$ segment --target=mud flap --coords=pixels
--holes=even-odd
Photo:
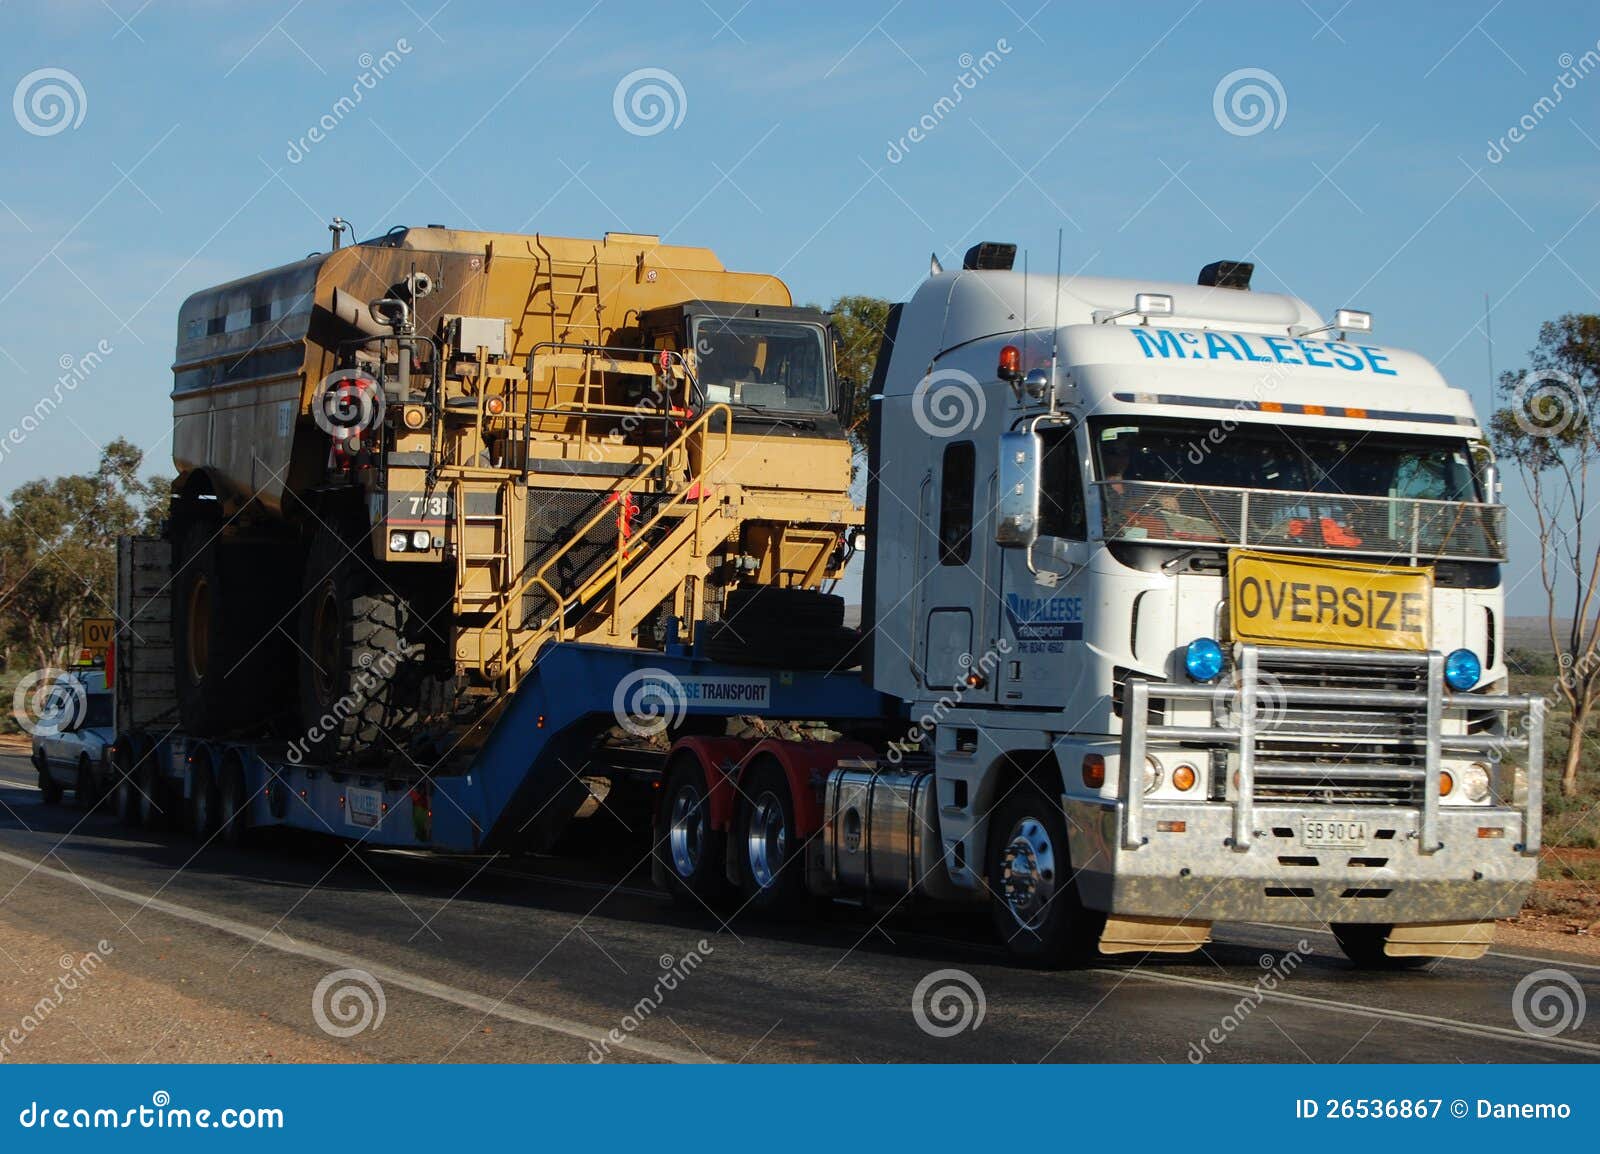
[[[1494,939],[1494,921],[1437,923],[1398,925],[1392,926],[1385,945],[1385,954],[1391,957],[1443,957],[1471,960],[1479,959],[1487,952]]]
[[[1200,948],[1211,940],[1211,923],[1136,916],[1108,915],[1099,943],[1100,952],[1109,955],[1128,953],[1188,953]]]

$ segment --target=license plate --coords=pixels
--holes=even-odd
[[[1289,555],[1232,550],[1229,560],[1229,618],[1233,636],[1241,642],[1424,651],[1429,647],[1432,592],[1432,569],[1301,558]]]
[[[1314,818],[1301,819],[1301,844],[1306,848],[1333,849],[1364,849],[1368,843],[1367,822],[1362,820],[1333,820]]]
[[[379,790],[357,787],[351,787],[346,790],[346,822],[353,826],[369,828],[376,827],[380,819],[382,804],[382,794]]]

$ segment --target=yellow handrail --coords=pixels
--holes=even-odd
[[[621,518],[624,499],[660,464],[686,445],[690,438],[706,430],[712,418],[720,412],[723,417],[722,443],[715,457],[702,460],[700,469],[694,472],[682,490],[660,506],[648,521],[630,532],[636,538],[642,538],[676,507],[684,503],[692,492],[697,494],[697,502],[705,501],[705,476],[731,451],[732,409],[725,403],[710,406],[646,466],[611,489],[601,507],[559,549],[548,557],[536,572],[521,580],[505,594],[503,605],[480,630],[480,637],[498,631],[499,644],[494,653],[503,659],[505,675],[515,678],[515,664],[527,648],[552,630],[543,627],[511,652],[510,612],[533,586],[541,586],[553,603],[554,638],[559,641],[566,631],[565,618],[571,602],[581,602],[603,576],[610,575],[614,592],[619,589],[626,564],[636,558],[620,540],[613,562],[603,566],[568,597],[560,594],[547,578],[547,573],[608,516]],[[479,645],[479,673],[489,677],[489,651]],[[696,528],[697,539],[701,520],[697,507]]]

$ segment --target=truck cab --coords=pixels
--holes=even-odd
[[[879,622],[869,673],[875,688],[911,701],[914,745],[934,763],[944,864],[954,885],[990,898],[1001,933],[1024,951],[1055,955],[1092,943],[1104,952],[1195,949],[1219,919],[1332,925],[1347,954],[1383,965],[1484,952],[1496,917],[1516,910],[1532,886],[1540,841],[1541,702],[1508,695],[1503,643],[1505,514],[1486,437],[1467,397],[1419,355],[1370,342],[1368,315],[1343,309],[1329,323],[1298,298],[1249,291],[1249,265],[1220,261],[1190,284],[1016,274],[980,245],[962,270],[934,274],[894,316],[874,399],[878,470],[867,502],[871,557],[865,618]]]

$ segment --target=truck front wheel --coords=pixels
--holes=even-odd
[[[1013,956],[1031,965],[1050,967],[1092,960],[1105,917],[1082,907],[1072,875],[1066,822],[1059,803],[1031,780],[1023,780],[1011,789],[990,816],[988,848],[988,875],[994,928]]]

